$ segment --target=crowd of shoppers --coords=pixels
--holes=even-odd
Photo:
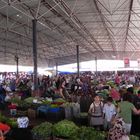
[[[3,103],[8,101],[9,99],[18,94],[22,99],[32,96],[45,97],[51,98],[53,99],[58,98],[62,98],[68,101],[72,100],[80,104],[81,111],[84,110],[83,112],[88,112],[89,118],[90,118],[89,122],[90,126],[94,127],[98,130],[102,130],[109,131],[110,133],[109,137],[112,137],[111,133],[116,130],[116,125],[120,124],[121,130],[123,134],[138,133],[140,132],[140,127],[136,125],[140,120],[140,72],[120,72],[116,74],[115,72],[105,72],[93,73],[89,72],[81,73],[79,77],[75,74],[65,75],[61,74],[53,77],[45,76],[38,77],[38,87],[34,88],[32,75],[25,74],[21,74],[17,77],[13,74],[5,74],[1,76],[0,91],[0,102],[2,107]]]

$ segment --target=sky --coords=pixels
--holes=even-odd
[[[120,60],[97,60],[97,71],[110,71],[125,70],[140,70],[140,66],[139,68],[138,63],[137,61],[130,61],[129,68],[125,68],[124,63],[124,61]],[[96,64],[94,59],[93,61],[81,62],[80,65],[80,70],[83,71],[96,71]],[[58,69],[60,71],[68,71],[73,72],[77,71],[77,67],[76,62],[75,64],[71,64],[62,66],[59,66]]]
[[[125,68],[124,65],[124,61],[120,60],[97,60],[97,70],[100,71],[109,71],[126,70],[140,70],[140,66],[138,66],[138,62],[136,61],[130,61],[130,66],[129,68]],[[80,71],[96,71],[96,64],[94,59],[93,61],[89,61],[83,62],[80,63]],[[72,72],[76,72],[77,70],[77,64],[75,63],[73,64],[66,65],[60,66],[58,66],[58,71]],[[16,66],[10,65],[0,65],[0,72],[16,72]],[[29,72],[33,71],[33,67],[21,66],[19,66],[19,71],[22,71]],[[55,68],[46,68],[44,69],[38,68],[39,73],[44,73],[42,72],[48,69],[50,70],[54,70],[57,68],[53,67]]]

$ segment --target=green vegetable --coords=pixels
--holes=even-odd
[[[13,98],[9,101],[12,103],[18,104],[22,101],[21,100],[17,98]]]
[[[50,105],[51,108],[55,108],[60,107],[58,105],[54,104]]]
[[[17,121],[16,120],[7,118],[6,123],[7,124],[13,128],[19,127],[18,126]]]
[[[80,115],[80,117],[87,117],[88,115],[88,113],[86,112],[81,112]]]
[[[130,140],[139,140],[139,137],[132,135],[129,136]]]
[[[107,98],[108,95],[104,92],[99,93],[97,94],[104,99],[108,99]]]
[[[8,118],[3,115],[0,114],[0,122],[3,122],[8,125],[12,127],[13,128],[17,127],[17,123],[15,119]]]
[[[53,129],[53,133],[55,136],[69,138],[74,135],[76,134],[79,129],[78,126],[75,125],[72,121],[64,120],[62,121],[61,121],[54,125]]]
[[[37,139],[45,139],[51,135],[52,133],[52,124],[48,122],[43,122],[45,123],[41,123],[41,124],[37,126],[32,129],[33,136]]]
[[[31,103],[24,101],[20,101],[18,105],[18,107],[24,108],[28,109],[31,105]]]
[[[5,115],[0,114],[0,122],[6,122],[7,118],[8,117],[3,116]]]
[[[72,103],[66,102],[60,106],[64,107],[72,107]]]
[[[114,81],[108,81],[107,84],[108,85],[114,88],[116,87],[116,83],[115,85]]]
[[[56,99],[55,98],[54,102],[61,102],[65,103],[66,101],[64,99],[60,98]]]
[[[116,101],[113,101],[113,103],[116,107],[118,105]]]
[[[19,90],[21,91],[25,91],[29,89],[27,85],[25,84],[20,84],[18,87]]]
[[[138,95],[138,93],[139,89],[134,89],[134,94],[137,95]]]
[[[42,103],[45,104],[51,104],[51,101],[45,100],[43,100]]]
[[[106,134],[105,133],[100,131],[96,131],[94,128],[90,127],[81,127],[76,135],[74,135],[69,139],[72,140],[105,140]]]
[[[28,97],[30,98],[26,98],[24,101],[28,103],[33,103],[34,97]]]

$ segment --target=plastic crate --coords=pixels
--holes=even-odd
[[[56,113],[60,111],[60,108],[58,107],[54,108],[50,108],[49,111],[49,112]]]

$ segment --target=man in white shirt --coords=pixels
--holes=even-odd
[[[111,122],[114,117],[115,117],[116,113],[116,109],[114,104],[112,103],[113,101],[112,97],[108,97],[107,102],[104,106],[103,109],[104,116],[105,120],[104,123],[104,129],[106,130],[110,129],[111,125]]]

